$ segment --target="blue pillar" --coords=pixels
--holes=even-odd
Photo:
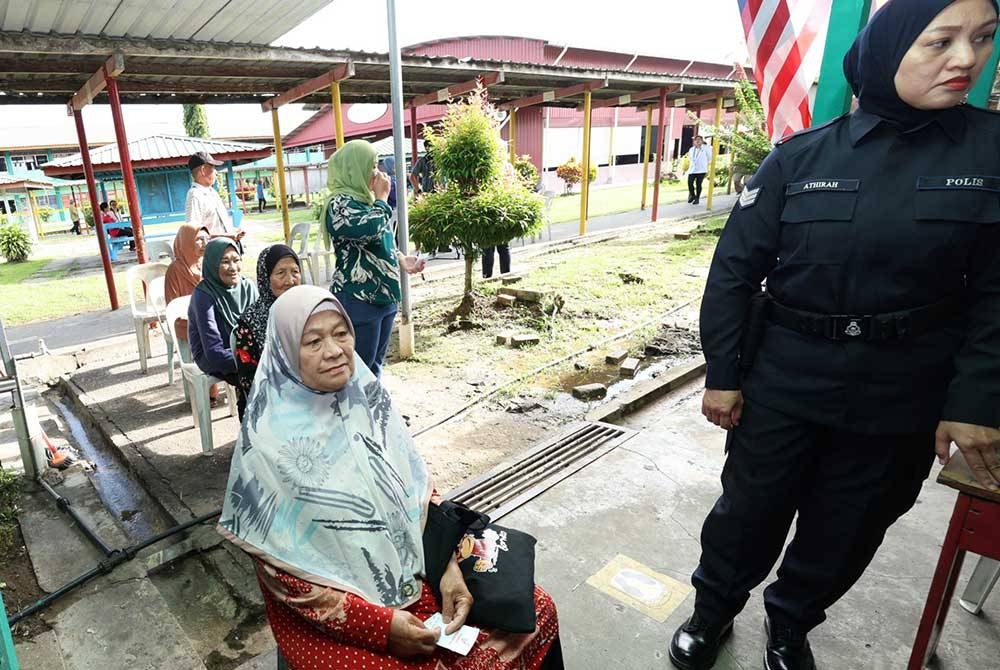
[[[9,151],[3,153],[3,158],[6,165],[6,170],[9,174],[13,172],[13,165],[11,160],[11,156]]]
[[[239,228],[242,218],[242,212],[238,203],[238,197],[236,191],[236,184],[232,161],[226,161],[226,172],[227,186],[229,193],[231,215],[235,226]]]
[[[106,185],[103,179],[100,183],[100,188],[102,199],[101,197],[102,202],[108,202],[108,197]],[[96,217],[97,212],[94,216]]]

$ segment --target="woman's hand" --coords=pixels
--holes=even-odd
[[[401,658],[431,655],[434,651],[435,645],[440,635],[439,631],[427,629],[421,620],[412,614],[403,610],[394,610],[391,622],[388,641],[388,651],[394,656]]]
[[[744,401],[740,390],[724,390],[706,389],[703,396],[702,413],[708,421],[727,430],[739,425],[742,414]]]
[[[369,187],[374,194],[377,200],[386,201],[391,189],[391,181],[388,175],[380,171],[375,170],[369,183]]]
[[[401,268],[409,274],[416,274],[422,272],[425,268],[426,264],[426,260],[414,255],[406,256],[400,253],[397,254],[397,259]]]
[[[994,491],[1000,490],[1000,429],[959,422],[941,421],[937,427],[935,450],[941,464],[946,464],[950,458],[950,445],[953,441],[962,452],[965,459],[979,483]]]
[[[448,625],[445,630],[445,634],[452,634],[461,628],[467,619],[473,602],[473,598],[465,583],[460,567],[456,559],[452,557],[441,579],[440,587],[442,602],[442,615],[444,622]]]

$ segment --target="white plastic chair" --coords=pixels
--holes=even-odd
[[[168,265],[164,263],[147,263],[129,268],[126,274],[126,279],[134,330],[135,330],[139,355],[140,367],[143,374],[147,374],[147,360],[151,356],[148,325],[159,321],[154,305],[156,299],[163,300],[163,284],[158,282],[159,296],[153,294],[151,283],[154,279],[165,276]],[[146,289],[146,300],[140,307],[136,300],[136,285],[138,281],[142,282]]]
[[[308,264],[309,272],[308,276],[313,280],[308,283],[316,284],[316,276],[311,258],[308,253],[308,240],[311,224],[308,222],[303,222],[292,227],[290,234],[288,245],[298,255],[304,271]]]
[[[171,386],[174,382],[174,364],[175,341],[172,334],[166,326],[165,317],[166,306],[165,295],[165,277],[156,277],[150,281],[147,292],[147,304],[151,304],[156,316],[167,347],[168,382]]]
[[[147,256],[150,262],[155,262],[164,256],[174,261],[173,244],[173,238],[161,239],[151,240],[147,242]]]
[[[1000,579],[1000,561],[983,556],[979,560],[975,569],[959,602],[962,607],[973,614],[979,614],[986,599]]]
[[[178,343],[177,350],[179,354],[181,372],[186,396],[190,402],[193,421],[198,431],[203,452],[210,453],[214,447],[209,389],[212,384],[224,384],[229,402],[230,416],[236,417],[238,413],[235,389],[223,381],[203,372],[192,359],[189,348],[181,345],[176,335],[176,320],[187,319],[191,296],[183,296],[173,300],[166,306],[166,322],[172,338]]]

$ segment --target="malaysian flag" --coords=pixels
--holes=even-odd
[[[811,126],[810,90],[820,71],[832,0],[737,0],[740,8],[750,58],[767,121],[769,135],[775,141],[791,133]]]

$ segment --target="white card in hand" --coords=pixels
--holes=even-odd
[[[424,622],[426,628],[434,630],[441,629],[441,635],[437,642],[437,645],[462,655],[467,655],[475,643],[480,632],[478,628],[463,625],[457,632],[447,636],[444,631],[447,625],[444,621],[441,613],[436,613]]]

